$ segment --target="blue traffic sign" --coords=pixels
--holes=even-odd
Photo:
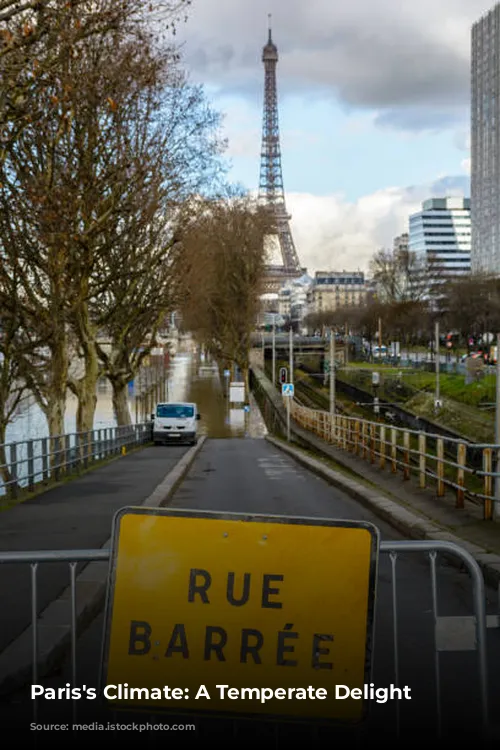
[[[294,385],[291,383],[283,383],[282,386],[282,395],[285,396],[294,398]]]

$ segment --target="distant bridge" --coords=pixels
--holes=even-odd
[[[315,353],[323,353],[329,346],[329,339],[317,337],[310,337],[293,335],[293,349],[296,354]],[[251,337],[252,347],[257,350],[265,346],[267,355],[272,347],[272,334],[253,333]],[[284,334],[280,333],[275,335],[275,349],[278,354],[288,353],[290,348],[289,333]]]

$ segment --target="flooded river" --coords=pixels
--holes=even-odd
[[[239,408],[230,410],[225,394],[228,384],[220,382],[219,373],[215,363],[209,361],[197,352],[191,344],[187,344],[171,359],[167,374],[167,401],[195,401],[202,416],[199,425],[199,432],[210,437],[221,438],[253,436],[263,436],[266,431],[257,406],[251,397],[249,411]],[[33,398],[24,401],[19,407],[15,418],[8,428],[6,442],[17,442],[45,437],[48,433],[45,417]],[[109,382],[104,379],[98,383],[94,429],[100,429],[116,426],[112,403],[112,392]],[[77,402],[75,397],[69,393],[65,418],[65,433],[76,432],[76,420]],[[136,393],[132,382],[129,387],[129,407],[132,420],[136,420]]]
[[[267,432],[257,405],[251,395],[248,412],[243,408],[230,408],[227,396],[227,383],[221,381],[216,363],[212,363],[196,355],[177,355],[183,358],[178,364],[180,368],[182,362],[188,375],[186,379],[186,388],[183,396],[170,394],[170,400],[183,400],[197,403],[201,416],[199,433],[211,438],[258,437],[264,436]]]

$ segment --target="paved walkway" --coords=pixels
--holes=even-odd
[[[141,449],[111,462],[65,484],[52,488],[34,498],[0,513],[0,552],[7,551],[99,548],[110,536],[113,516],[121,507],[141,504],[175,466],[188,449],[182,446],[160,446]],[[2,605],[2,626],[0,630],[0,652],[30,624],[31,591],[30,566],[21,564],[0,564],[0,601]],[[69,584],[68,564],[41,565],[38,575],[38,609],[42,610],[62,593]]]
[[[336,464],[340,464],[346,471],[356,474],[357,480],[376,487],[393,500],[410,508],[414,511],[448,529],[454,534],[495,554],[500,554],[500,524],[493,521],[483,521],[482,516],[482,507],[466,501],[464,510],[455,508],[456,497],[454,492],[447,488],[445,497],[439,498],[431,482],[429,488],[420,489],[416,483],[418,479],[414,476],[409,480],[404,480],[401,471],[394,475],[389,468],[380,469],[378,465],[327,444],[316,436],[310,435],[321,446],[321,450],[330,456]]]
[[[168,502],[171,507],[253,515],[266,514],[366,521],[378,525],[383,542],[402,538],[394,528],[344,490],[335,487],[263,439],[210,439],[202,446],[189,471]],[[358,590],[361,572],[346,561],[347,551],[340,542],[336,553],[328,561],[328,576],[322,580],[318,566],[325,566],[324,545],[301,547],[270,531],[269,542],[273,547],[273,572],[283,574],[282,595],[283,611],[291,617],[302,644],[310,625],[335,634],[333,657],[341,675],[343,659],[356,642],[345,622],[347,610],[342,610],[346,590]],[[412,700],[401,707],[402,741],[417,738],[421,746],[433,739],[436,713],[434,690],[434,624],[428,563],[423,554],[399,556],[397,570],[399,681],[411,688]],[[447,653],[441,661],[443,727],[454,730],[456,739],[465,739],[477,749],[478,720],[477,658],[475,652]],[[392,563],[384,552],[379,562],[375,621],[373,682],[378,686],[394,684],[394,636],[392,614]],[[438,561],[438,604],[440,613],[470,615],[469,579],[456,569]],[[165,662],[164,633],[170,633],[177,616],[174,591],[171,606],[157,615],[153,627],[160,640],[152,639],[156,674],[166,684],[190,685],[179,662]],[[100,661],[103,619],[100,615],[78,641],[76,652],[78,684],[97,685]],[[342,745],[365,746],[380,738],[391,740],[382,730],[394,731],[394,704],[375,704],[364,730],[363,742],[357,743],[354,737],[320,736],[306,738],[308,743],[325,745],[342,738]],[[250,722],[235,735],[236,725],[199,720],[191,715],[188,719],[168,716],[167,723],[194,721],[198,724],[197,744],[226,739],[228,734],[238,747],[250,731],[263,731],[258,722]],[[198,614],[202,623],[226,623],[229,645],[243,623],[254,620],[256,610],[243,606],[235,618],[220,601],[211,600],[212,606]],[[29,725],[27,690],[23,689],[7,701],[0,717],[4,731]],[[188,626],[190,668],[199,660],[195,680],[214,685],[216,670],[205,669],[203,661],[203,629]],[[37,721],[46,724],[71,722],[73,706],[70,701],[47,701],[40,701]],[[241,553],[246,543],[230,533],[220,550],[222,569],[226,555],[239,582],[247,566]],[[273,628],[287,622],[281,614],[271,620],[263,616],[259,619],[266,634],[262,654],[262,669],[277,662]],[[77,701],[78,723],[102,723],[117,721],[109,710],[93,701]],[[493,667],[490,672],[491,721],[499,720],[500,674]],[[42,683],[48,688],[59,689],[71,680],[71,662],[67,660],[59,674],[51,675]],[[308,673],[311,652],[298,645],[297,654],[301,661],[301,680],[314,685],[314,673]],[[487,657],[490,665],[500,663],[500,631],[495,631],[489,640]],[[152,577],[133,564],[129,582],[132,589]],[[201,546],[194,555],[200,562],[210,560],[210,545]],[[139,667],[135,677],[135,684],[147,685],[146,667]],[[122,723],[142,720],[135,715],[120,712]],[[308,566],[317,571],[323,588],[312,582]],[[176,574],[182,577],[187,560],[177,559]],[[278,746],[291,745],[290,738],[280,732]],[[305,593],[300,605],[291,593],[302,588]],[[225,668],[231,669],[231,658],[240,652],[234,649],[228,653]],[[220,710],[216,694],[212,693],[211,712]],[[143,611],[153,611],[145,593],[142,603]],[[293,675],[283,675],[284,684],[295,685]],[[250,606],[256,589],[252,574]],[[494,613],[494,602],[488,602],[488,613]],[[121,623],[129,621],[123,609]],[[263,746],[277,746],[271,741],[264,741]],[[105,681],[118,680],[109,673]],[[154,721],[144,714],[144,721]],[[240,710],[252,710],[245,705]]]

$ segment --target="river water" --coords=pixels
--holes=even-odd
[[[227,383],[221,383],[218,370],[215,363],[210,361],[188,340],[181,344],[177,353],[171,360],[166,374],[167,380],[167,400],[196,402],[202,417],[199,424],[199,434],[217,438],[255,436],[263,436],[266,431],[257,406],[250,396],[250,411],[239,408],[230,409],[226,397]],[[48,436],[48,430],[44,414],[32,398],[28,398],[19,405],[14,419],[7,429],[6,439],[7,443],[36,439]],[[112,403],[112,390],[108,381],[104,379],[98,383],[94,430],[116,426]],[[73,394],[68,393],[65,420],[65,433],[76,432],[76,421],[77,401]],[[133,422],[136,418],[135,398],[137,393],[132,382],[129,386],[128,398],[130,412]]]

